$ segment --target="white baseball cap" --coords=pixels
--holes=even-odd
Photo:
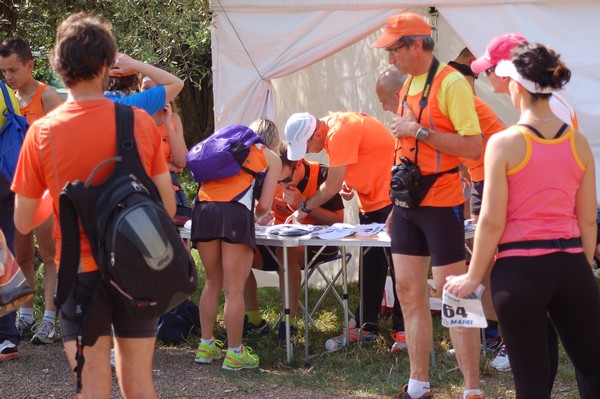
[[[315,117],[309,113],[305,112],[303,113],[295,113],[288,118],[285,128],[285,136],[287,143],[287,155],[288,159],[294,161],[302,159],[307,152],[307,142],[314,133],[317,125],[317,121]]]

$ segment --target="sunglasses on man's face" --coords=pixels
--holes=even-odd
[[[495,70],[496,66],[495,65],[489,68],[484,72],[486,76],[490,76],[489,75],[494,72],[495,74]]]
[[[292,177],[291,175],[281,180],[278,180],[277,184],[287,184],[292,182]]]

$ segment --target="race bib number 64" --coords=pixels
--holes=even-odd
[[[466,299],[457,297],[444,290],[442,297],[442,325],[449,328],[454,327],[460,327],[483,328],[487,327],[487,322],[483,310],[482,303],[480,298],[472,299]]]

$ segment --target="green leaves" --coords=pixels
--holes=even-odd
[[[50,80],[50,68],[47,62],[47,56],[54,43],[56,28],[65,17],[74,12],[84,11],[101,15],[112,24],[119,51],[125,52],[138,59],[151,63],[161,63],[172,73],[200,88],[203,79],[210,79],[210,29],[211,17],[208,0],[68,0],[59,3],[54,0],[14,0],[9,4],[3,3],[0,7],[1,16],[0,26],[7,35],[20,36],[29,42],[32,50],[40,53],[37,63],[36,77],[43,80]]]

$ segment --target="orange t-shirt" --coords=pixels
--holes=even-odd
[[[173,161],[172,160],[172,150],[170,144],[170,139],[169,134],[167,128],[167,127],[164,123],[158,127],[162,140],[162,147],[163,153],[167,162]],[[173,121],[171,123],[173,129],[175,129],[175,122]]]
[[[38,82],[40,83],[35,92],[30,102],[25,106],[21,108],[21,114],[26,117],[29,125],[31,125],[37,120],[46,115],[43,105],[42,100],[42,93],[47,85],[44,83]]]
[[[328,128],[325,144],[325,150],[329,156],[329,168],[348,166],[344,181],[357,192],[359,209],[363,212],[369,212],[379,210],[390,204],[389,190],[391,171],[394,161],[394,138],[387,128],[375,118],[364,114],[353,112],[331,112],[322,119],[326,124]]]
[[[255,182],[254,176],[242,170],[236,175],[219,179],[208,181],[202,183],[198,192],[198,198],[200,201],[223,202],[237,201],[242,203],[251,209],[252,205],[251,191]],[[264,172],[269,166],[263,151],[267,147],[259,143],[250,147],[250,153],[245,161],[243,166],[255,172]]]
[[[93,170],[99,163],[116,155],[116,129],[114,103],[107,99],[76,102],[67,102],[33,124],[29,129],[24,142],[11,189],[16,193],[28,198],[41,198],[47,188],[53,200],[54,216],[53,236],[56,240],[56,265],[60,264],[61,236],[58,211],[58,201],[59,195],[66,183],[78,180],[85,181]],[[145,111],[134,108],[134,134],[144,168],[150,176],[166,173],[168,169],[161,148],[161,138],[154,122]],[[97,270],[97,266],[93,258],[89,242],[81,228],[81,271],[86,272]],[[95,186],[106,180],[115,167],[113,163],[99,169],[92,182]]]
[[[472,181],[479,182],[484,180],[484,156],[487,142],[492,135],[506,129],[506,127],[491,108],[482,100],[476,96],[474,96],[475,107],[482,133],[482,142],[483,148],[481,157],[477,160],[462,158],[460,159],[468,169]]]

